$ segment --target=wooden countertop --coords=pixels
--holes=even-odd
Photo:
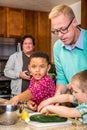
[[[49,127],[51,128],[46,127],[40,128],[33,127],[33,128],[24,122],[19,120],[15,125],[6,126],[2,125],[0,125],[0,130],[11,130],[9,129],[14,130],[87,130],[87,126],[78,125],[78,126],[73,125],[59,126],[53,128]]]
[[[14,130],[87,130],[87,125],[83,125],[79,123],[74,120],[73,119],[73,124],[65,125],[58,126],[52,127],[40,127],[42,128],[33,127],[30,125],[19,119],[19,120],[15,125],[3,126],[5,125],[0,125],[0,130],[11,130],[9,129]],[[1,99],[0,97],[0,101],[5,101],[5,99]]]

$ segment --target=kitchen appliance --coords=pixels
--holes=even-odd
[[[19,46],[17,44],[19,40],[20,39],[12,38],[8,38],[0,37],[0,97],[6,98],[6,99],[10,98],[11,91],[10,87],[10,83],[11,79],[9,79],[9,78],[4,76],[4,69],[7,61],[10,55],[16,52],[17,50],[18,52]]]
[[[0,37],[0,58],[1,60],[5,60],[6,59],[7,60],[10,55],[17,51],[17,39],[15,38],[6,38]]]

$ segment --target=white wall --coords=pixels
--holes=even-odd
[[[73,10],[77,19],[79,25],[80,23],[81,25],[81,1],[80,1],[72,5],[71,6],[71,7]]]
[[[73,10],[77,19],[79,25],[80,23],[81,25],[81,1],[78,2],[74,4],[69,6],[73,9]],[[53,63],[53,46],[56,40],[58,40],[58,37],[57,36],[52,34],[51,37],[52,38],[51,41],[51,54],[52,58],[51,60]]]

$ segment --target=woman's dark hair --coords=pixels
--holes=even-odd
[[[31,59],[34,58],[40,58],[38,57],[46,59],[47,63],[50,64],[49,57],[50,56],[46,55],[48,54],[40,51],[36,51],[34,52],[30,55],[29,62],[30,64]]]
[[[32,42],[34,46],[35,44],[35,40],[33,36],[31,35],[26,35],[22,37],[21,44],[21,48],[22,50],[22,46],[25,39],[28,38],[32,39]]]

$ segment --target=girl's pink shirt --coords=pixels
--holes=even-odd
[[[41,104],[39,103],[44,100],[53,96],[54,96],[56,89],[54,81],[50,76],[46,75],[42,78],[42,79],[37,82],[37,85],[33,85],[35,84],[35,81],[33,77],[31,78],[29,87],[27,88],[31,91],[32,95],[32,99],[30,100],[34,101],[37,105]]]

